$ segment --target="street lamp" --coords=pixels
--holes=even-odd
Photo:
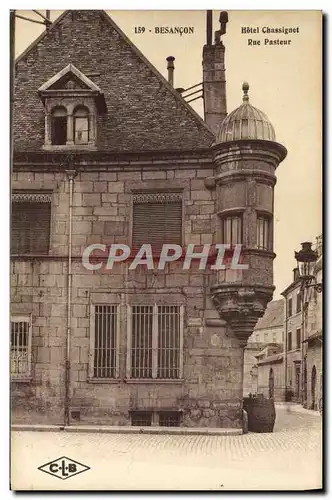
[[[304,350],[304,343],[306,339],[307,321],[309,298],[309,292],[310,288],[314,288],[315,292],[322,293],[322,283],[318,283],[317,280],[315,270],[315,265],[319,256],[317,252],[312,249],[312,242],[304,242],[300,251],[295,252],[295,258],[297,262],[299,277],[301,281],[300,295],[302,304],[302,331],[301,354],[301,402],[306,408],[307,402],[307,383],[306,356]]]
[[[300,251],[296,252],[295,250],[295,259],[297,260],[299,276],[302,281],[301,289],[304,290],[313,287],[319,294],[322,290],[322,283],[317,283],[316,277],[314,271],[315,265],[317,261],[318,257],[318,253],[312,249],[312,242],[304,242]]]

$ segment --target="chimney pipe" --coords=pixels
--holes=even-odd
[[[212,45],[212,10],[207,10],[206,17],[206,35],[207,45]]]
[[[50,10],[46,10],[46,18],[49,22],[50,20]],[[48,30],[50,28],[51,24],[51,23],[46,21],[46,30]]]
[[[168,77],[168,81],[170,85],[174,86],[174,63],[175,57],[172,56],[168,56],[166,59],[168,64],[167,63]]]

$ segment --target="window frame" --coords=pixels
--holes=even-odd
[[[90,339],[89,354],[88,375],[88,379],[92,381],[119,381],[119,371],[120,337],[121,333],[120,328],[120,313],[121,311],[120,304],[102,303],[94,303],[90,305]],[[95,344],[96,333],[95,328],[96,306],[110,306],[115,308],[116,319],[115,322],[116,327],[115,336],[115,377],[96,377],[94,374],[94,366]]]
[[[179,308],[179,363],[178,370],[179,376],[176,378],[158,378],[158,338],[159,334],[158,325],[158,308],[163,306],[161,303],[160,305],[154,304],[138,304],[127,305],[127,345],[126,368],[126,380],[130,382],[154,383],[163,382],[177,383],[182,381],[183,377],[183,345],[184,323],[184,306],[176,304],[163,304],[165,305]],[[132,377],[132,365],[131,361],[132,353],[132,308],[136,306],[147,307],[153,307],[152,314],[153,314],[152,325],[152,372],[151,377],[142,378],[144,377],[137,378]]]
[[[257,212],[256,217],[256,248],[260,250],[269,251],[273,251],[273,220],[271,215],[267,213],[263,212]],[[264,224],[263,227],[263,245],[262,247],[259,243],[259,220],[262,220],[263,222],[267,222],[267,227],[266,236],[265,233]],[[267,238],[266,247],[264,244],[264,236],[268,237]]]
[[[292,332],[291,330],[287,332],[287,351],[291,351],[292,349]]]
[[[228,244],[232,247],[233,247],[237,244],[239,244],[243,245],[244,243],[244,230],[243,215],[243,211],[226,211],[225,213],[221,214],[219,214],[220,220],[221,229],[220,233],[221,235],[221,240],[223,244]],[[235,243],[230,242],[226,240],[227,230],[225,230],[225,225],[228,219],[234,219],[237,218],[240,222],[240,240]],[[233,231],[231,229],[231,235]]]
[[[296,313],[300,313],[302,309],[302,307],[301,292],[299,291],[297,292],[296,301]]]
[[[179,202],[181,205],[181,227],[179,233],[179,242],[175,243],[163,242],[166,244],[176,244],[182,246],[184,241],[184,219],[184,212],[185,206],[184,201],[183,190],[174,189],[167,189],[153,190],[146,189],[137,191],[133,190],[131,194],[131,211],[130,232],[130,236],[131,248],[138,250],[141,246],[141,244],[136,244],[134,240],[134,231],[135,215],[134,213],[136,200],[147,200],[142,202],[142,204],[149,204],[149,200],[152,204],[154,198],[163,197],[170,199],[170,201],[172,197],[174,202]],[[150,242],[146,242],[147,244],[151,244],[154,255],[160,253],[159,249],[158,251],[154,250],[154,244]]]
[[[12,368],[12,350],[11,333],[10,329],[10,376],[12,381],[27,381],[31,380],[32,354],[32,314],[28,315],[12,314],[10,318],[10,328],[12,328],[12,323],[28,323],[28,341],[26,351],[27,349],[27,365],[28,367],[26,373],[12,373],[11,366]]]
[[[91,135],[91,126],[90,113],[89,109],[85,106],[77,106],[73,112],[73,139],[74,145],[78,147],[81,146],[86,146],[89,144]],[[77,118],[85,118],[87,121],[87,142],[76,142],[76,122]],[[82,113],[81,115],[78,113]]]
[[[289,297],[287,300],[287,317],[291,317],[293,314],[293,308],[292,297]]]
[[[300,349],[301,347],[301,328],[297,328],[296,331],[296,349]]]

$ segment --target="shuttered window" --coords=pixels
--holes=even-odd
[[[47,193],[14,193],[12,197],[11,232],[11,254],[48,254],[49,250],[50,236],[51,208],[51,194]]]
[[[182,237],[182,197],[181,193],[145,193],[143,194],[135,194],[133,200],[133,230],[132,245],[133,249],[138,249],[144,244],[151,244],[153,251],[159,252],[164,244],[176,244],[181,245]]]

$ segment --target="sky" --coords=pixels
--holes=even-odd
[[[302,241],[314,241],[321,232],[322,192],[322,117],[321,19],[319,11],[230,11],[226,35],[222,37],[226,50],[225,62],[226,68],[227,109],[229,113],[242,103],[242,82],[247,81],[250,85],[249,95],[251,104],[263,111],[269,118],[276,130],[276,140],[287,148],[288,154],[276,171],[274,235],[274,249],[277,255],[274,264],[275,299],[280,298],[280,294],[292,281],[292,270],[296,265],[294,258],[294,250],[299,250]],[[202,81],[202,51],[205,40],[206,11],[106,11],[130,39],[162,74],[167,78],[166,57],[171,55],[175,57],[174,87],[188,88]],[[17,18],[16,26],[15,54],[19,55],[45,29],[40,25]],[[182,35],[154,34],[155,26],[186,26],[194,28],[194,34]],[[263,27],[274,28],[295,28],[296,34],[261,34]],[[272,40],[291,40],[290,45],[264,45],[265,38]],[[203,100],[197,100],[191,105],[203,117]],[[219,11],[213,11],[213,30],[219,30]],[[38,16],[31,11],[17,11],[17,14],[39,20]],[[240,31],[246,27],[261,29],[259,34],[245,34]],[[54,20],[63,12],[52,10],[50,20]],[[261,45],[249,45],[248,39],[261,41]],[[145,33],[135,33],[135,27],[145,27]]]

